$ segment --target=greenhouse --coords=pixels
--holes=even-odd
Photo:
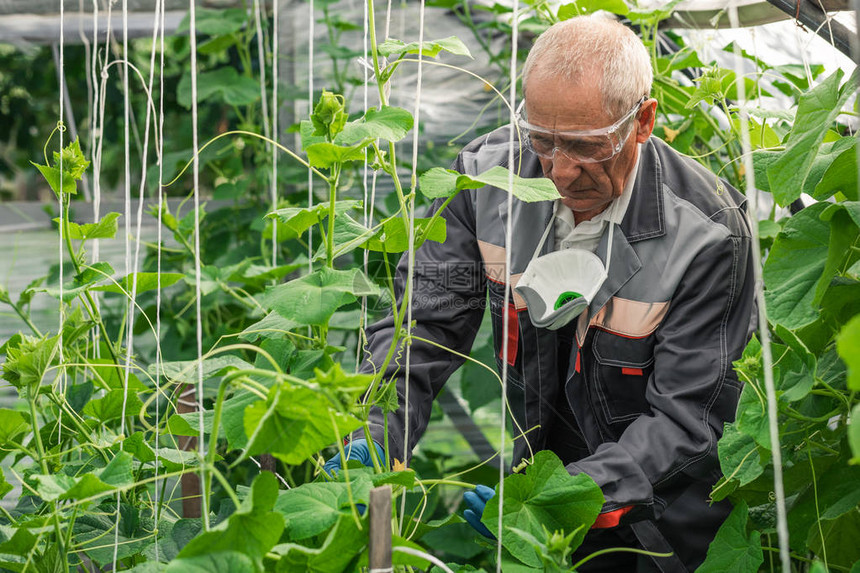
[[[859,5],[843,0],[253,0],[0,1],[0,572],[600,572],[860,572],[860,182],[858,176]]]

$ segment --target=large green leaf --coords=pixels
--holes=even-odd
[[[857,243],[860,223],[860,202],[845,202],[828,206],[820,215],[821,220],[830,224],[830,235],[826,263],[823,271],[816,285],[813,305],[818,305],[822,300],[834,277],[859,259],[860,253],[851,248]]]
[[[370,142],[364,141],[352,146],[343,146],[327,142],[320,142],[309,145],[305,150],[307,154],[309,163],[313,166],[319,168],[330,168],[336,163],[345,163],[355,161],[361,161],[365,159],[364,149]]]
[[[313,225],[324,221],[330,212],[330,203],[321,203],[311,207],[287,207],[268,213],[267,218],[276,218],[285,227],[288,232],[287,236],[278,236],[279,240],[284,240],[299,237],[309,228]],[[343,200],[338,200],[335,205],[336,219],[339,215],[361,206],[361,201]]]
[[[244,106],[254,103],[261,97],[259,83],[253,78],[239,74],[233,66],[225,66],[212,71],[200,73],[197,78],[197,92],[198,104],[214,97],[229,105],[238,106]],[[177,89],[177,102],[187,109],[191,109],[191,81],[190,74],[186,74],[180,79]]]
[[[581,527],[570,545],[574,548],[580,545],[587,530],[596,519],[604,502],[604,498],[600,489],[589,476],[582,474],[571,476],[555,454],[546,450],[537,453],[534,458],[534,464],[528,467],[525,474],[515,474],[505,477],[502,528],[514,527],[539,538],[544,538],[543,527],[551,531],[563,531],[568,534]],[[515,557],[527,565],[536,567],[541,565],[541,560],[531,545],[520,536],[507,534],[502,537],[504,547]],[[498,538],[498,500],[494,498],[488,502],[481,521]]]
[[[104,397],[88,402],[83,409],[83,413],[93,417],[104,423],[124,416],[128,417],[136,417],[144,405],[134,392],[117,389],[108,392]]]
[[[0,445],[4,445],[11,442],[15,442],[17,437],[30,430],[30,424],[19,411],[3,408],[0,411]]]
[[[231,551],[217,551],[192,557],[187,557],[174,560],[168,564],[165,573],[211,573],[215,572],[232,573],[258,573],[263,571],[250,557],[239,550]]]
[[[771,191],[778,204],[784,207],[799,197],[809,174],[812,163],[822,143],[826,133],[840,113],[847,100],[854,92],[853,88],[840,90],[839,86],[844,73],[839,69],[835,73],[811,90],[800,97],[794,125],[788,139],[785,152],[766,170]],[[848,85],[853,86],[854,82],[849,80]]]
[[[367,517],[362,520],[361,530],[350,514],[342,514],[335,525],[331,530],[320,547],[312,548],[290,543],[279,545],[275,548],[277,553],[282,555],[275,568],[276,573],[340,573],[356,569],[350,566],[364,550],[368,542],[368,528]]]
[[[177,382],[196,384],[198,380],[197,367],[198,361],[194,360],[163,362],[158,370],[156,363],[148,366],[148,373],[154,377],[158,371],[164,376]],[[231,355],[222,355],[202,360],[202,376],[204,380],[220,375],[229,371],[251,369],[252,365],[239,357]]]
[[[197,6],[195,10],[195,27],[197,32],[213,36],[228,34],[239,31],[248,21],[248,15],[246,11],[242,9],[236,8],[221,10],[222,9],[213,9]],[[187,33],[189,29],[189,16],[186,14],[176,31],[176,34]]]
[[[860,315],[853,317],[842,329],[837,338],[837,350],[839,355],[848,367],[848,387],[853,391],[860,391]]]
[[[385,220],[382,231],[363,245],[369,250],[392,253],[405,252],[409,247],[409,234],[403,219],[398,216]],[[420,247],[426,239],[438,242],[444,242],[446,238],[446,222],[442,217],[434,218],[414,218],[415,248]]]
[[[811,305],[815,295],[815,288],[824,269],[827,256],[830,231],[828,224],[820,219],[820,215],[827,207],[827,203],[819,203],[804,209],[789,219],[776,239],[765,264],[763,272],[769,321],[781,324],[790,329],[796,329],[812,323],[818,318],[818,310]]]
[[[69,222],[69,238],[78,240],[101,239],[114,238],[118,229],[117,219],[122,215],[120,213],[112,212],[106,215],[96,223],[80,224]]]
[[[422,56],[434,58],[441,52],[445,51],[455,55],[460,55],[472,58],[471,54],[468,48],[460,39],[455,36],[451,36],[440,40],[425,41],[420,45]],[[388,38],[378,46],[379,54],[385,57],[409,54],[418,54],[419,50],[419,42],[413,42],[406,44],[400,40],[392,38]]]
[[[629,8],[623,0],[578,0],[577,2],[560,6],[558,12],[558,16],[559,20],[566,20],[575,16],[591,14],[596,11],[601,10],[621,15],[625,15],[629,13]]]
[[[345,511],[349,512],[349,488],[353,489],[353,498],[356,503],[367,503],[367,498],[371,483],[366,474],[361,474],[352,483],[338,482],[307,483],[280,493],[274,509],[286,515],[285,535],[291,542],[309,538],[324,532],[334,525]]]
[[[275,312],[271,312],[264,318],[248,327],[240,334],[239,339],[246,341],[253,342],[261,338],[279,339],[287,337],[288,333],[300,325],[299,323],[284,317]]]
[[[3,368],[2,377],[18,389],[29,386],[38,386],[48,369],[53,363],[59,349],[60,336],[36,338],[26,335],[22,335],[15,346],[7,345],[6,350],[6,359]]]
[[[134,285],[136,295],[147,291],[154,290],[158,288],[166,288],[176,283],[185,276],[181,273],[164,273],[140,272],[128,275],[113,283],[97,286],[90,290],[107,292],[120,294],[125,293],[131,294]],[[134,277],[136,277],[136,284],[133,285]]]
[[[511,191],[520,201],[527,202],[554,200],[559,197],[558,191],[550,179],[542,178],[522,178],[513,173],[513,188],[510,184],[511,172],[502,166],[497,166],[479,175],[464,175],[450,169],[434,168],[427,171],[420,178],[420,190],[429,198],[447,197],[459,191],[466,189],[478,189],[487,185],[506,191]]]
[[[723,435],[718,444],[718,454],[722,472],[726,480],[717,485],[712,493],[712,498],[716,501],[723,499],[735,489],[753,481],[763,473],[764,469],[761,464],[758,452],[758,446],[752,437],[739,431],[733,423],[726,423]]]
[[[193,539],[182,549],[177,557],[177,561],[182,562],[187,559],[226,552],[237,552],[248,556],[253,562],[255,571],[263,571],[262,561],[267,552],[276,544],[284,528],[284,520],[282,515],[272,510],[278,494],[278,483],[273,473],[261,472],[253,482],[250,493],[243,501],[241,506],[226,520],[199,536]]]
[[[814,176],[812,169],[805,185],[805,190],[813,185],[810,195],[819,200],[826,200],[838,191],[854,201],[858,200],[857,173],[856,138],[852,136],[847,136],[834,143],[831,153],[834,157],[828,157],[829,161],[824,171],[819,177]]]
[[[380,290],[360,269],[338,270],[323,268],[310,274],[281,285],[268,288],[260,297],[260,303],[287,318],[300,324],[313,325],[324,325],[339,307],[355,301],[362,296],[376,296]]]
[[[375,140],[379,139],[394,142],[401,140],[413,127],[413,117],[409,112],[401,108],[389,106],[384,106],[379,110],[373,107],[369,108],[363,117],[355,121],[346,124],[343,131],[336,139],[335,143],[352,144],[357,143],[366,139]]]
[[[281,384],[271,388],[267,400],[255,402],[245,409],[244,418],[245,431],[248,436],[247,454],[270,453],[288,464],[299,464],[323,448],[360,427],[361,423],[357,418],[334,409],[329,399],[317,390],[305,387],[296,387],[289,384]]]
[[[841,566],[846,570],[860,559],[860,546],[857,542],[860,537],[860,510],[855,509],[834,520],[822,519],[820,526],[811,528],[807,544],[811,550],[821,558],[825,556],[830,567]],[[821,567],[821,573],[828,573],[828,569]]]
[[[748,509],[745,501],[739,501],[729,516],[720,528],[714,540],[709,546],[705,562],[695,571],[699,573],[755,573],[763,562],[763,556],[760,533],[755,530],[747,534]]]
[[[815,482],[804,489],[789,511],[789,534],[792,548],[799,551],[806,550],[806,542],[810,529],[817,529],[819,519],[835,519],[855,509],[860,501],[860,467],[844,465],[844,459],[832,466],[821,475],[816,476]]]
[[[73,280],[63,285],[62,298],[63,302],[69,302],[79,295],[89,290],[97,290],[96,285],[100,282],[110,279],[114,272],[114,270],[108,262],[96,262],[89,266],[84,266],[80,273],[74,276]],[[60,298],[60,289],[57,287],[49,287],[34,290],[39,291],[43,291],[56,298]]]
[[[36,490],[41,498],[47,501],[88,498],[111,492],[118,488],[131,485],[134,481],[132,474],[133,458],[128,452],[120,451],[104,468],[76,477],[71,476],[61,473],[46,475],[34,475],[33,480],[37,483]]]

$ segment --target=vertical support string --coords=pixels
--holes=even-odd
[[[369,59],[368,40],[369,35],[368,0],[363,1],[363,18],[362,55],[364,79],[363,84],[363,108],[365,115],[368,109],[369,91],[369,68],[367,64]],[[362,175],[363,203],[363,224],[369,229],[372,218],[372,210],[369,210],[368,177],[368,151],[366,146],[364,152]],[[358,369],[361,363],[364,334],[367,321],[367,296],[363,296],[361,300],[360,320],[356,348],[356,369]],[[369,251],[364,248],[363,257],[363,270],[366,275],[369,271]]]
[[[64,213],[63,199],[64,175],[62,150],[64,146],[64,96],[66,88],[64,69],[64,0],[60,0],[60,31],[58,64],[59,92],[59,123],[61,127],[59,131],[60,152],[59,169],[60,173],[59,177],[60,181],[59,204],[60,221],[63,221]],[[59,324],[58,328],[59,338],[59,379],[60,395],[65,396],[66,371],[64,364],[63,335],[64,314],[65,312],[63,298],[64,264],[64,225],[60,223],[59,242]],[[58,444],[62,438],[62,407],[58,417]],[[69,254],[74,257],[74,252]]]
[[[279,47],[279,7],[278,0],[273,0],[272,66],[272,79],[273,83],[272,98],[272,138],[276,141],[280,141],[278,134],[278,82],[279,76],[278,69]],[[271,202],[273,211],[277,209],[278,203],[277,180],[278,150],[276,146],[271,144],[272,171],[271,188]],[[277,220],[272,220],[272,267],[277,267],[278,238],[277,233]]]
[[[777,530],[781,565],[784,573],[789,573],[791,569],[788,527],[783,480],[782,453],[779,440],[778,411],[773,378],[773,363],[763,284],[761,264],[761,255],[758,232],[758,192],[755,186],[755,177],[749,131],[747,105],[744,84],[743,66],[739,45],[734,42],[734,64],[737,81],[737,98],[740,115],[741,137],[745,175],[747,206],[751,232],[753,264],[758,310],[758,318],[761,343],[771,449],[774,471],[773,477],[777,519]],[[738,28],[739,24],[736,4],[732,3],[729,7],[729,15],[730,23],[733,28]]]
[[[414,121],[412,147],[412,168],[408,208],[409,212],[408,259],[407,281],[405,292],[407,296],[407,338],[405,362],[404,431],[404,459],[410,448],[409,442],[410,412],[409,404],[410,394],[411,342],[413,314],[413,302],[412,289],[414,281],[415,263],[415,197],[417,190],[417,174],[420,122],[420,111],[423,69],[423,56],[425,1],[421,0],[419,10],[418,69],[414,113]],[[405,513],[406,495],[402,497],[400,527],[402,532]]]
[[[124,150],[124,180],[123,185],[125,201],[124,215],[125,235],[125,273],[127,277],[131,272],[130,235],[131,197],[130,184],[130,112],[128,79],[129,75],[128,50],[128,5],[127,0],[123,0],[122,6],[123,38],[122,52],[123,56],[123,73],[122,84],[123,88]],[[133,301],[130,297],[127,305],[126,346],[123,389],[123,400],[120,421],[120,440],[125,432],[125,413],[127,404],[130,364],[133,342],[133,338],[131,321],[134,310]],[[120,507],[121,501],[120,491],[116,493],[116,516],[114,528],[113,559],[113,570],[117,568],[120,523],[121,515]]]
[[[159,447],[161,380],[163,361],[161,343],[161,291],[162,221],[163,199],[162,187],[163,183],[163,156],[164,138],[163,134],[164,118],[164,75],[165,31],[164,27],[165,13],[165,6],[162,0],[159,6],[160,50],[159,81],[159,106],[157,139],[158,157],[158,185],[155,191],[158,195],[156,273],[156,352],[155,379],[156,389],[155,412],[155,435],[154,452],[155,458],[154,506],[153,515],[154,527],[158,529],[160,513],[159,498]],[[159,562],[159,555],[158,536],[156,534],[154,543],[155,561]]]
[[[500,429],[499,482],[497,490],[498,513],[497,572],[501,573],[503,526],[503,510],[506,438],[506,404],[508,373],[508,362],[506,358],[502,363],[501,414]],[[508,165],[511,170],[514,165],[515,125],[517,64],[518,42],[518,0],[514,0],[512,8],[511,37],[510,88],[509,97],[510,103],[508,155]],[[511,262],[513,215],[513,171],[509,171],[508,180],[507,210],[508,214],[505,236],[505,288],[502,321],[502,333],[508,333],[510,326],[510,314],[508,310],[511,294]],[[509,356],[509,337],[505,334],[502,338],[502,356]]]
[[[308,41],[308,116],[313,112],[314,102],[314,36],[315,32],[314,27],[314,0],[309,0],[309,15],[308,28],[309,32]],[[313,272],[313,228],[308,233],[308,272]],[[309,168],[308,173],[308,208],[314,207],[313,182],[313,173]]]
[[[191,65],[192,117],[193,147],[195,151],[193,162],[194,231],[195,297],[196,318],[197,368],[197,386],[196,395],[194,399],[198,413],[198,442],[197,447],[200,460],[200,486],[206,483],[205,440],[202,398],[203,394],[202,343],[201,275],[200,242],[199,160],[198,113],[197,88],[197,52],[195,0],[189,0],[190,8],[189,14],[190,26],[189,32]],[[209,519],[208,496],[205,492],[199,491],[201,502],[201,513],[204,530],[209,530]]]

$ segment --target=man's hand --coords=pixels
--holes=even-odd
[[[496,539],[495,537],[481,521],[482,515],[487,502],[494,496],[495,490],[483,485],[477,485],[474,491],[464,492],[464,500],[470,509],[465,510],[464,515],[465,520],[477,531],[484,536],[490,539]]]
[[[344,446],[344,451],[347,460],[356,460],[368,467],[373,467],[372,455],[366,439],[355,439]],[[338,453],[324,464],[324,469],[328,475],[333,476],[333,471],[342,469],[340,453]],[[377,443],[373,441],[380,461],[384,464],[384,449]]]

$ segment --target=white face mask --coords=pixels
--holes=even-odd
[[[608,276],[614,224],[610,222],[607,252],[607,261],[605,266],[597,255],[585,249],[574,248],[555,251],[542,256],[537,256],[545,243],[549,230],[554,223],[555,214],[550,221],[532,258],[515,288],[517,292],[525,299],[531,321],[535,327],[556,330],[566,325],[585,311]]]

